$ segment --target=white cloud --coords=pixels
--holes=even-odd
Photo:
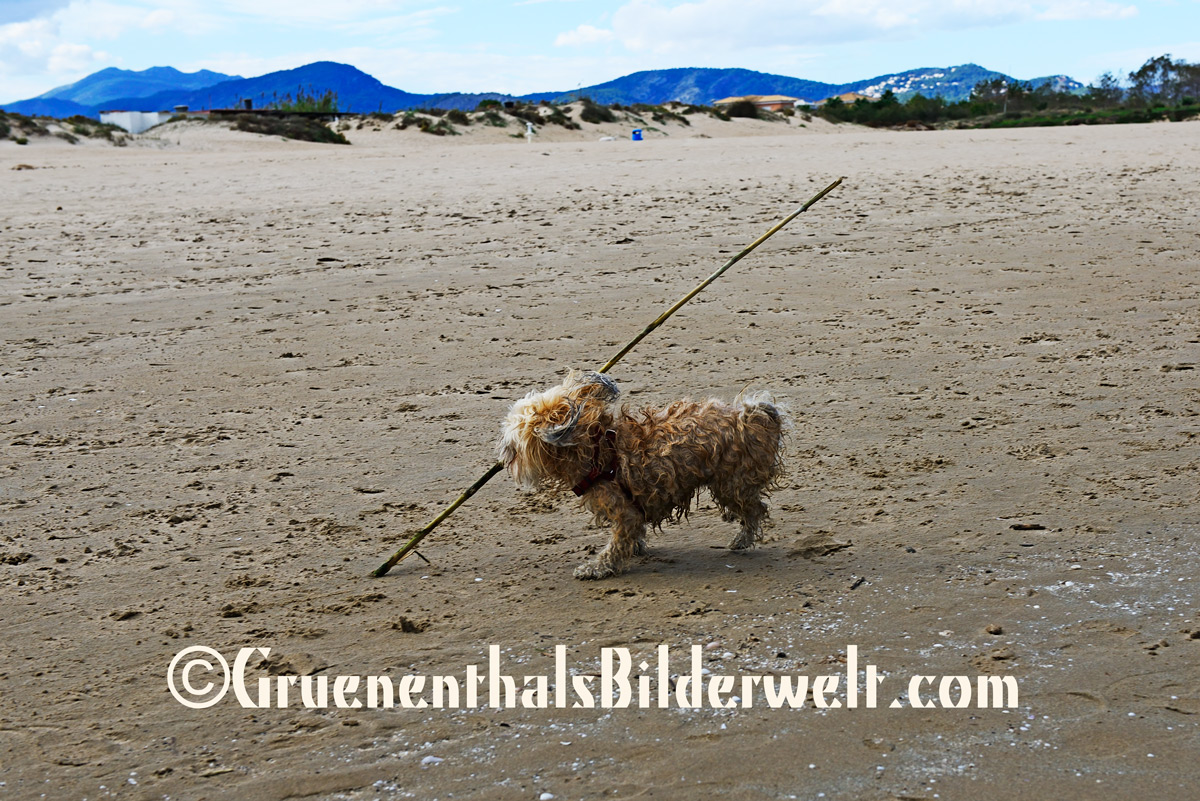
[[[336,25],[338,31],[345,34],[360,36],[373,36],[403,34],[406,39],[411,41],[413,37],[432,38],[438,34],[433,25],[437,19],[456,13],[457,9],[446,6],[439,6],[420,10],[407,14],[393,14],[361,21],[341,23]]]
[[[109,55],[102,51],[97,51],[86,45],[61,43],[54,46],[47,60],[47,67],[49,72],[58,74],[85,71],[109,60]]]
[[[43,72],[61,74],[86,69],[107,58],[106,54],[93,50],[90,46],[64,41],[58,20],[43,18],[0,26],[0,75],[20,75]]]
[[[42,1],[19,4],[41,15],[24,21],[0,24],[0,75],[5,77],[4,91],[18,97],[28,97],[42,93],[49,87],[70,83],[97,69],[122,63],[100,47],[134,33],[159,35],[169,31],[191,34],[214,31],[224,22],[207,11],[213,4],[198,0],[130,0],[124,3],[105,0],[71,0],[67,2]]]
[[[615,38],[613,31],[599,28],[587,24],[583,24],[572,30],[559,34],[556,38],[554,44],[560,47],[571,47],[594,44],[610,41]]]
[[[73,2],[66,8],[56,13],[52,18],[60,23],[63,37],[75,41],[94,39],[113,40],[132,29],[138,29],[153,12],[139,6],[110,3],[102,0],[86,0],[82,2]]]
[[[328,60],[352,65],[392,87],[415,93],[435,94],[451,92],[497,92],[518,95],[534,92],[569,91],[579,86],[602,82],[630,72],[630,59],[624,54],[547,56],[530,53],[504,53],[481,50],[352,47],[285,53],[265,58],[253,53],[226,52],[175,66],[189,71],[203,68],[250,76],[288,69],[319,60]],[[663,62],[639,65],[644,68],[672,66]],[[438,70],[430,71],[428,64],[438,64]]]
[[[1037,14],[1037,19],[1044,20],[1120,19],[1136,16],[1138,9],[1133,6],[1121,5],[1103,0],[1062,0],[1048,4],[1046,8]]]
[[[140,23],[141,27],[150,30],[157,31],[161,31],[178,23],[178,15],[174,11],[167,9],[156,9],[145,16]]]
[[[1033,20],[1120,18],[1136,15],[1137,7],[1106,0],[878,0],[698,0],[674,3],[667,0],[632,0],[614,11],[610,31],[583,26],[559,35],[555,43],[577,46],[616,40],[632,51],[667,53],[700,50],[734,51],[760,47],[812,45],[917,35],[937,30],[956,30]]]
[[[299,25],[316,22],[337,24],[348,20],[363,21],[378,17],[394,16],[413,4],[407,0],[329,0],[218,0],[205,4],[211,8],[221,8],[230,16],[259,18],[275,26]]]
[[[105,49],[132,31],[158,33],[184,25],[200,28],[203,22],[202,18],[185,19],[179,12],[187,10],[195,0],[160,0],[150,7],[134,0],[124,4],[99,0],[73,0],[69,3],[59,2],[24,3],[26,7],[36,6],[41,15],[28,20],[0,24],[0,76],[4,76],[4,92],[14,99],[36,96],[51,87],[71,83],[91,72],[120,62]]]

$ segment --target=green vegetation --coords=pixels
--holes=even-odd
[[[405,130],[411,126],[417,127],[419,131],[437,136],[454,135],[459,135],[447,119],[437,119],[448,115],[446,111],[441,109],[421,109],[413,111],[407,111],[395,127],[400,130]]]
[[[1176,122],[1200,115],[1200,107],[1188,99],[1180,106],[1150,106],[1143,108],[1123,108],[1099,111],[1085,109],[1080,111],[1043,113],[1010,112],[998,119],[988,121],[983,127],[997,128],[1072,125],[1119,124],[1154,122],[1167,120]]]
[[[14,112],[7,112],[0,110],[0,137],[11,139],[19,144],[27,144],[29,136],[48,136],[51,132],[42,122],[35,118]]]
[[[589,97],[580,98],[582,106],[580,114],[580,119],[584,122],[595,124],[616,122],[616,117],[612,109],[596,103]]]
[[[653,121],[660,124],[664,124],[671,120],[686,126],[690,126],[690,121],[683,115],[663,106],[658,105],[640,104],[634,104],[628,108],[640,115],[649,115]]]
[[[338,101],[337,94],[330,89],[318,96],[311,86],[306,89],[299,87],[294,99],[290,93],[281,98],[276,95],[266,107],[270,109],[291,112],[320,113],[338,114]]]
[[[497,108],[493,107],[484,107],[484,103],[495,103],[498,105],[497,101],[483,101],[480,105],[481,112],[477,115],[477,119],[487,125],[495,127],[507,127],[508,123]]]
[[[545,100],[536,105],[515,101],[511,105],[505,104],[504,113],[521,120],[534,123],[535,125],[556,124],[571,130],[577,130],[582,127],[567,115],[560,106],[552,105]],[[543,113],[545,109],[549,109],[549,113]]]
[[[759,111],[756,105],[750,100],[740,100],[728,105],[725,109],[726,115],[731,118],[757,118],[759,115]]]
[[[500,128],[508,127],[513,120],[532,123],[537,126],[558,125],[570,130],[582,130],[581,122],[595,124],[631,121],[650,130],[649,121],[661,124],[672,122],[686,126],[692,124],[686,115],[705,113],[721,119],[729,119],[720,109],[677,103],[662,105],[636,104],[627,107],[619,104],[605,105],[585,96],[571,101],[579,104],[578,120],[572,117],[570,104],[560,104],[543,101],[536,103],[487,99],[480,101],[473,113],[439,108],[419,108],[406,111],[394,127],[401,130],[416,126],[421,131],[437,135],[458,134],[453,126],[465,127],[477,123]],[[517,138],[525,136],[522,132],[511,135]]]
[[[455,135],[460,135],[452,126],[447,119],[440,119],[435,123],[424,117],[417,125],[420,131],[438,136]]]
[[[1109,72],[1079,93],[1056,91],[1049,83],[1034,89],[1030,84],[996,79],[978,83],[968,99],[953,103],[917,94],[902,102],[890,91],[875,101],[860,99],[849,105],[834,97],[814,112],[832,122],[850,122],[876,127],[956,126],[961,127],[1011,127],[1127,123],[1185,119],[1200,114],[1200,65],[1171,60],[1170,55],[1149,59],[1139,70],[1129,74],[1126,88]]]
[[[83,137],[103,139],[113,141],[114,137],[122,138],[126,132],[118,126],[108,123],[102,123],[90,118],[80,115],[74,115],[63,121],[64,125],[68,126],[73,133]]]
[[[715,107],[689,104],[685,104],[681,113],[684,115],[692,115],[702,113],[706,113],[718,119],[725,121],[730,120],[730,116],[722,109]]]
[[[250,114],[222,115],[212,114],[209,120],[213,122],[232,122],[235,130],[278,136],[288,139],[335,144],[351,144],[340,132],[332,130],[320,120],[306,117]]]
[[[20,144],[27,144],[30,137],[42,137],[55,136],[71,144],[77,144],[81,137],[103,139],[107,140],[118,146],[126,143],[126,132],[117,126],[100,122],[77,114],[64,120],[45,117],[32,117],[14,112],[6,112],[0,109],[0,139],[10,139]]]

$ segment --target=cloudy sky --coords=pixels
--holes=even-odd
[[[642,69],[687,66],[740,67],[830,82],[844,82],[919,67],[976,63],[1023,79],[1064,72],[1086,83],[1108,69],[1122,75],[1156,54],[1200,62],[1200,0],[649,0],[523,0],[422,2],[405,0],[0,0],[0,102],[32,97],[111,65],[132,70],[168,65],[188,72],[203,68],[248,77],[324,59],[350,63],[390,85],[413,92],[470,91],[526,92],[575,89]]]

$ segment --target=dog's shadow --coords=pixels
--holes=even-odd
[[[782,555],[769,545],[736,551],[732,551],[722,546],[702,543],[675,542],[668,544],[651,544],[646,554],[633,559],[623,576],[635,577],[646,574],[660,574],[675,577],[686,576],[698,579],[711,580],[719,576],[728,578],[739,570],[743,572],[758,572],[779,562]]]

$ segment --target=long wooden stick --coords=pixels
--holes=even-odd
[[[731,258],[722,266],[659,316],[602,366],[597,372],[604,373],[608,371],[649,334],[655,330],[684,305],[735,264],[842,183],[843,178],[839,178],[811,198],[795,211],[783,219],[753,242]],[[372,573],[373,577],[381,577],[387,574],[394,565],[414,551],[418,543],[492,478],[504,469],[503,462],[497,462],[453,502],[423,528],[414,534],[408,542]]]

